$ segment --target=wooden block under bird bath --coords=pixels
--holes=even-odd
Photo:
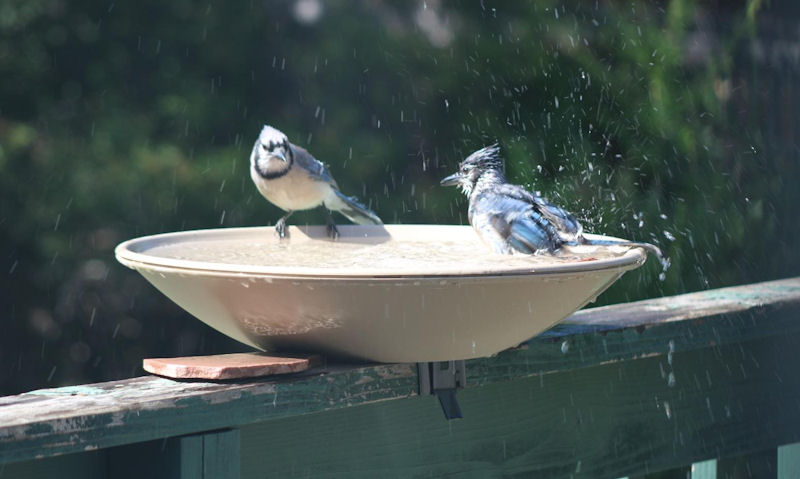
[[[176,379],[195,379],[218,380],[250,378],[272,375],[302,372],[312,367],[322,363],[321,357],[316,355],[292,357],[277,357],[254,352],[252,353],[238,353],[204,356],[198,356],[167,358],[148,358],[143,360],[143,368],[150,373]]]

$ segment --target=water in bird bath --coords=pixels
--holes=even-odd
[[[184,241],[159,245],[147,250],[148,255],[166,258],[207,263],[230,265],[328,269],[332,270],[352,268],[369,271],[434,270],[438,268],[458,264],[477,270],[508,269],[522,269],[535,270],[544,266],[613,258],[623,255],[629,248],[621,247],[575,247],[556,255],[543,254],[527,255],[501,255],[493,253],[478,241],[411,241],[407,239],[400,241],[391,240],[379,242],[364,240],[333,241],[324,239],[294,241],[290,240],[278,241],[271,237],[266,237],[262,240],[251,237],[239,239]]]

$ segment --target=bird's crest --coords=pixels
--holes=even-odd
[[[277,146],[281,146],[288,147],[288,139],[286,135],[279,130],[268,125],[264,125],[259,136],[259,142],[270,150],[274,149]]]
[[[495,169],[502,172],[503,168],[503,161],[500,155],[500,147],[496,142],[495,144],[485,147],[474,152],[465,159],[460,165],[462,169],[472,169],[474,168],[480,170]]]

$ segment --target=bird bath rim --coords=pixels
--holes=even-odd
[[[611,269],[632,270],[646,261],[646,254],[641,248],[617,247],[627,249],[618,255],[581,261],[562,262],[527,266],[511,266],[500,264],[493,268],[470,268],[469,264],[450,264],[418,269],[387,268],[383,269],[351,267],[341,268],[297,266],[253,265],[181,259],[148,254],[147,251],[159,246],[183,242],[234,239],[254,235],[263,235],[271,241],[279,242],[272,227],[234,227],[183,231],[144,236],[128,240],[118,245],[115,250],[116,259],[125,266],[135,269],[143,268],[190,274],[205,274],[231,276],[251,275],[276,278],[364,280],[399,280],[454,277],[463,278],[480,278],[529,275],[569,274]],[[339,226],[341,237],[336,241],[361,243],[367,245],[393,240],[400,241],[411,239],[418,242],[429,242],[434,245],[440,240],[451,238],[458,240],[473,237],[477,248],[486,249],[470,226],[454,225],[343,225]],[[289,226],[289,238],[279,241],[332,241],[324,238],[325,226]],[[624,240],[603,235],[585,234],[587,238],[605,240]],[[580,246],[574,248],[593,248]]]

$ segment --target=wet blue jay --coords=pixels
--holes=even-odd
[[[660,249],[648,243],[606,240],[591,240],[584,237],[582,225],[568,211],[549,203],[542,197],[519,186],[508,183],[503,172],[503,162],[499,154],[499,148],[496,144],[476,151],[460,163],[458,172],[441,180],[441,185],[446,186],[458,185],[469,198],[468,219],[480,238],[494,251],[501,254],[546,252],[555,254],[562,246],[589,245],[611,245],[640,247],[657,255],[665,269],[668,263]]]
[[[335,181],[324,164],[317,160],[305,149],[289,142],[286,135],[273,127],[265,125],[254,145],[250,156],[251,170],[251,177],[258,190],[267,200],[287,212],[276,224],[276,231],[279,237],[283,238],[287,235],[286,222],[294,211],[309,209],[322,205],[326,208],[328,217],[327,226],[328,235],[335,239],[339,234],[332,217],[331,211],[337,211],[355,223],[360,224],[383,224],[379,217],[352,197],[345,196],[339,189]]]

